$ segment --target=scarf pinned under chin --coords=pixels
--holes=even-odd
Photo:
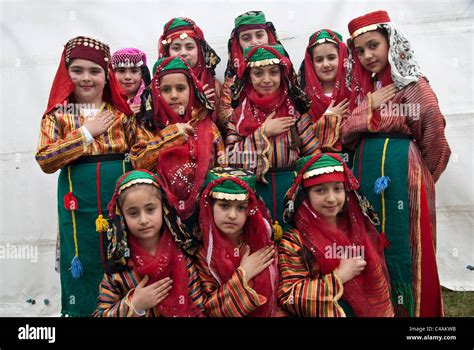
[[[226,177],[211,181],[201,194],[199,219],[202,236],[203,247],[208,257],[208,268],[220,284],[226,283],[232,276],[240,265],[241,255],[235,254],[237,249],[227,236],[219,230],[215,222],[211,197],[212,189],[227,181],[233,181],[247,191],[249,197],[247,205],[247,217],[243,232],[243,241],[250,247],[251,253],[275,243],[271,240],[272,232],[269,214],[262,200],[258,199],[246,182],[234,177]],[[259,295],[263,295],[267,300],[265,304],[257,308],[248,317],[270,317],[276,315],[276,291],[278,283],[278,273],[277,260],[275,255],[274,263],[252,279],[252,287]]]
[[[157,307],[160,314],[165,317],[195,317],[201,315],[201,311],[194,303],[189,294],[189,278],[186,261],[185,257],[176,244],[169,230],[164,227],[154,255],[147,252],[133,235],[129,236],[128,240],[130,247],[133,269],[141,276],[147,275],[149,279],[146,285],[150,285],[167,277],[173,281],[172,288],[168,296]]]
[[[251,134],[264,123],[268,116],[275,112],[273,116],[274,119],[282,117],[291,117],[298,118],[299,115],[296,110],[293,103],[289,97],[287,88],[281,86],[274,94],[268,95],[260,95],[253,87],[248,84],[245,89],[246,98],[243,103],[239,105],[233,115],[234,118],[239,118],[239,120],[234,120],[234,122],[237,127],[239,134],[245,137]]]

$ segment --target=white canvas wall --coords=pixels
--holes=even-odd
[[[54,270],[54,245],[57,230],[56,211],[56,186],[57,174],[47,175],[42,173],[34,158],[39,132],[40,121],[64,44],[73,36],[82,35],[95,37],[109,44],[112,50],[133,46],[147,52],[150,68],[157,57],[157,42],[166,21],[173,17],[186,16],[194,19],[203,30],[208,41],[222,59],[217,71],[218,78],[222,80],[227,58],[227,41],[237,15],[250,10],[263,10],[274,24],[296,67],[300,64],[309,35],[319,28],[330,27],[347,37],[347,22],[354,17],[377,9],[386,9],[412,42],[417,59],[436,93],[447,122],[446,132],[452,151],[452,159],[437,185],[438,233],[438,263],[442,285],[459,290],[474,290],[474,271],[467,270],[466,265],[474,265],[474,239],[472,234],[474,221],[473,160],[474,114],[473,91],[473,7],[471,0],[433,1],[401,0],[396,2],[372,1],[218,1],[38,1],[28,0],[19,2],[0,0],[0,54],[0,249],[25,246],[38,251],[37,260],[28,255],[22,259],[0,258],[0,316],[58,315],[60,307],[59,276]],[[31,298],[37,302],[33,305],[25,301]],[[46,306],[43,299],[47,299],[51,302]]]

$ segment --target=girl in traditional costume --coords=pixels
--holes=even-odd
[[[444,134],[445,120],[439,109],[437,99],[427,80],[422,74],[414,58],[410,43],[392,22],[386,11],[376,11],[354,19],[348,25],[350,36],[349,45],[353,61],[351,78],[352,92],[350,108],[352,112],[343,125],[341,132],[343,145],[355,150],[353,169],[362,189],[381,217],[381,232],[387,236],[390,246],[385,253],[392,288],[391,295],[397,316],[443,316],[441,293],[435,257],[436,229],[435,210],[435,184],[448,163],[450,150]]]
[[[228,61],[225,73],[225,78],[221,93],[221,97],[219,102],[218,117],[218,124],[222,132],[225,132],[227,123],[233,112],[232,104],[232,93],[231,88],[234,84],[237,77],[238,68],[244,61],[243,53],[246,48],[258,45],[272,45],[279,44],[274,26],[271,22],[266,22],[265,14],[261,11],[250,11],[236,17],[234,21],[235,25],[228,42]]]
[[[296,178],[285,199],[285,219],[296,226],[285,233],[279,245],[279,258],[280,282],[278,292],[278,297],[282,307],[291,314],[303,317],[342,317],[346,316],[367,317],[393,317],[393,309],[390,301],[389,280],[383,254],[385,242],[384,237],[378,233],[373,224],[378,222],[377,216],[365,198],[357,192],[358,184],[342,158],[338,154],[326,153],[302,158],[298,161]]]
[[[109,207],[112,222],[108,232],[109,240],[107,272],[102,279],[97,307],[94,316],[101,317],[202,317],[204,299],[201,292],[199,276],[191,257],[197,249],[197,241],[185,231],[184,226],[179,224],[175,213],[169,206],[163,194],[161,182],[157,176],[146,171],[134,170],[123,175],[117,182],[113,198]]]
[[[141,97],[146,87],[150,86],[151,79],[149,70],[147,64],[146,54],[138,49],[132,48],[125,48],[117,51],[112,55],[111,62],[115,77],[122,87],[127,97],[127,102],[134,113],[137,114],[140,112],[141,104]]]
[[[348,58],[348,52],[347,47],[342,40],[342,36],[337,32],[327,29],[323,29],[314,33],[310,36],[308,45],[305,52],[305,56],[298,75],[300,83],[306,94],[311,99],[311,105],[309,113],[314,123],[324,123],[326,118],[322,118],[323,114],[331,115],[334,120],[331,124],[337,124],[337,129],[340,129],[340,125],[346,114],[349,103],[350,92],[346,86],[346,82]],[[342,151],[342,146],[339,137],[339,132],[327,135],[335,138],[332,142],[334,151]],[[319,128],[324,128],[324,125],[320,125]],[[350,158],[346,156],[346,162]],[[332,141],[326,141],[328,144]]]
[[[163,32],[159,40],[158,46],[159,58],[170,57],[181,57],[188,61],[193,73],[198,79],[206,96],[214,107],[213,121],[215,121],[220,96],[221,86],[220,82],[215,77],[215,68],[220,61],[220,59],[216,53],[210,46],[205,39],[203,32],[192,19],[181,17],[172,19],[165,24]]]
[[[206,299],[205,305],[208,316],[215,317],[268,317],[275,316],[277,311],[276,294],[278,275],[275,246],[272,240],[272,229],[269,215],[264,203],[256,197],[255,190],[256,177],[251,171],[227,167],[218,167],[209,171],[207,180],[208,184],[201,195],[199,219],[203,244],[198,250],[197,263]]]
[[[199,82],[186,61],[180,57],[167,57],[157,61],[154,70],[154,75],[151,85],[154,106],[155,106],[153,118],[150,122],[154,129],[151,138],[141,137],[132,150],[131,158],[135,168],[154,170],[160,175],[170,203],[176,210],[183,221],[189,219],[195,211],[199,193],[205,182],[207,172],[218,160],[218,156],[224,155],[224,144],[219,131],[211,118],[212,106],[204,95]],[[188,224],[193,225],[193,220]]]
[[[229,121],[226,140],[228,163],[253,171],[257,177],[257,192],[264,200],[272,215],[277,236],[281,237],[281,230],[284,195],[292,183],[294,167],[301,156],[318,153],[326,146],[319,141],[323,133],[336,133],[336,125],[332,125],[329,119],[325,130],[317,130],[313,125],[311,118],[306,112],[309,108],[307,98],[297,83],[292,65],[281,45],[248,47],[244,52],[244,63],[240,66],[233,102],[236,107]],[[326,140],[334,140],[334,137],[325,137]]]
[[[131,168],[130,163],[124,161],[124,156],[135,142],[136,128],[135,120],[124,96],[120,95],[120,88],[108,66],[110,58],[109,46],[89,37],[76,37],[67,43],[52,87],[47,108],[42,118],[40,138],[36,158],[44,173],[53,173],[60,169],[58,184],[58,210],[59,224],[61,289],[62,307],[61,312],[63,316],[90,316],[94,310],[99,286],[103,273],[103,265],[105,261],[104,239],[107,229],[107,204],[112,196],[114,180]]]

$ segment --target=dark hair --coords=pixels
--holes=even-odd
[[[383,35],[387,41],[387,43],[390,43],[389,36],[387,29],[382,27],[378,26],[376,30],[374,31],[376,31]]]

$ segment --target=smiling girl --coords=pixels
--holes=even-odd
[[[279,245],[279,259],[280,282],[278,292],[279,301],[284,309],[290,313],[302,317],[393,317],[393,310],[390,300],[388,276],[383,254],[384,238],[378,234],[372,223],[378,223],[377,216],[365,198],[357,192],[358,184],[342,158],[338,154],[326,153],[302,158],[298,161],[296,178],[285,198],[285,217],[288,222],[294,222],[295,227],[287,231]]]
[[[106,205],[112,196],[114,180],[130,168],[130,164],[124,161],[124,157],[136,140],[136,126],[133,114],[122,95],[112,72],[108,67],[110,57],[109,46],[94,39],[80,36],[70,40],[65,46],[51,91],[47,109],[42,118],[40,139],[36,155],[37,161],[45,173],[53,173],[60,169],[58,184],[58,199],[61,293],[62,303],[61,313],[65,316],[90,316],[95,307],[99,283],[103,275],[104,253],[104,239],[107,223],[104,218],[108,214]]]
[[[117,182],[114,194],[109,208],[113,224],[109,230],[109,240],[107,273],[103,275],[95,317],[195,317],[202,316],[204,300],[201,291],[199,277],[191,256],[197,248],[197,242],[179,224],[173,211],[164,199],[160,180],[153,173],[135,170],[123,175]]]
[[[213,120],[216,121],[217,110],[220,97],[221,84],[215,77],[215,68],[220,61],[220,59],[216,53],[209,45],[205,39],[203,32],[192,19],[182,17],[172,19],[166,23],[158,44],[159,58],[172,57],[180,57],[186,60],[190,66],[194,75],[197,77],[207,98],[212,104],[216,112],[213,115]]]
[[[112,68],[116,79],[121,85],[127,97],[127,102],[134,113],[136,114],[140,112],[141,104],[141,97],[146,87],[150,85],[151,80],[150,73],[146,63],[147,62],[145,53],[135,48],[125,48],[115,52],[112,56],[111,61]]]
[[[342,40],[342,36],[336,32],[327,29],[323,29],[316,32],[310,36],[304,59],[301,65],[299,76],[302,88],[311,100],[311,107],[309,112],[314,122],[318,121],[324,113],[332,113],[342,117],[346,115],[350,93],[346,85],[346,81],[348,58],[348,54],[347,47]]]
[[[257,175],[257,193],[263,197],[275,223],[275,229],[280,232],[279,226],[284,224],[282,220],[283,206],[283,198],[293,179],[294,167],[300,156],[319,153],[325,145],[320,142],[321,135],[317,134],[310,117],[306,112],[309,108],[307,98],[299,87],[291,62],[280,45],[269,46],[263,45],[247,48],[244,52],[245,62],[240,66],[233,102],[236,107],[229,121],[226,139],[226,148],[230,163],[252,171]],[[337,130],[329,127],[323,131],[331,135]],[[333,142],[334,136],[325,136],[324,139]]]
[[[244,58],[243,54],[245,49],[252,46],[263,45],[269,45],[281,44],[277,39],[277,35],[274,27],[272,23],[266,21],[265,14],[261,11],[250,11],[236,17],[234,23],[234,28],[228,42],[228,61],[225,73],[225,80],[222,89],[218,113],[218,124],[222,131],[226,133],[227,124],[232,113],[233,109],[231,104],[232,100],[232,93],[231,89],[237,76],[238,68],[244,62]]]

